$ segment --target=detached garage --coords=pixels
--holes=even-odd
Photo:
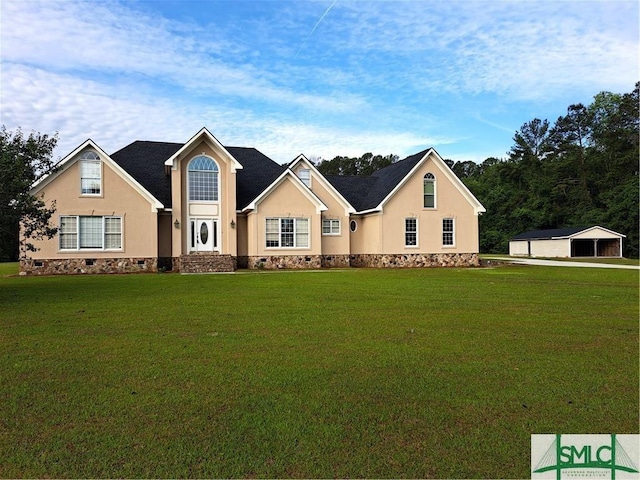
[[[622,257],[622,239],[626,236],[599,226],[594,226],[531,231],[520,234],[512,238],[509,243],[509,255],[514,256],[547,257]]]

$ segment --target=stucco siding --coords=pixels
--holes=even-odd
[[[381,253],[477,253],[479,247],[478,218],[469,202],[448,178],[437,164],[430,159],[427,160],[390,199],[384,207],[383,226],[383,241]],[[436,178],[436,208],[425,208],[423,193],[424,175],[430,171]],[[418,246],[405,246],[405,218],[417,218]],[[442,221],[446,218],[454,218],[454,246],[444,246],[442,239]]]
[[[382,217],[380,213],[353,217],[352,220],[356,222],[357,227],[355,232],[350,232],[351,244],[351,254],[376,254],[381,253],[382,235]]]
[[[122,218],[122,248],[117,250],[82,249],[78,250],[59,250],[59,234],[51,239],[33,242],[39,250],[29,256],[34,259],[79,258],[158,257],[158,236],[157,213],[152,211],[151,203],[138,192],[107,164],[103,160],[101,173],[102,179],[101,195],[92,196],[80,195],[80,168],[78,162],[73,163],[63,171],[52,181],[44,186],[38,194],[44,194],[45,203],[49,204],[54,198],[56,202],[56,211],[52,219],[54,225],[59,226],[61,216],[114,216]]]
[[[256,210],[248,216],[248,237],[255,240],[248,242],[248,256],[291,255],[321,255],[321,232],[320,215],[317,211],[317,207],[301,190],[300,185],[294,185],[292,178],[284,178],[282,182],[272,191],[256,206]],[[296,248],[266,247],[266,218],[308,218],[309,236],[309,246]]]
[[[178,160],[178,168],[172,171],[172,207],[174,220],[178,219],[182,227],[178,232],[174,232],[173,255],[177,256],[189,253],[189,226],[191,218],[212,218],[218,220],[220,236],[220,254],[237,255],[237,237],[235,229],[231,227],[231,222],[237,223],[236,214],[236,176],[224,154],[216,149],[212,148],[208,142],[202,140],[181,154]],[[218,202],[189,202],[188,176],[187,169],[191,160],[199,155],[204,155],[213,159],[218,167]]]
[[[312,172],[311,179],[311,189],[322,201],[326,205],[328,209],[322,213],[322,219],[333,220],[338,220],[340,223],[340,235],[321,235],[322,247],[321,245],[322,254],[327,255],[342,255],[350,253],[349,226],[349,214],[346,212],[347,206],[336,197],[335,193],[325,188],[321,181]]]

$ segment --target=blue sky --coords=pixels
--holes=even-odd
[[[589,103],[598,91],[631,92],[639,78],[639,1],[375,1],[328,0],[324,1],[63,1],[1,0],[0,5],[1,72],[0,97],[1,122],[11,131],[20,125],[25,132],[60,133],[56,156],[64,156],[89,137],[110,154],[134,140],[186,141],[204,125],[226,146],[254,146],[281,164],[303,152],[307,157],[330,159],[337,155],[359,156],[364,153],[409,155],[432,146],[446,159],[482,161],[489,156],[505,157],[518,127],[536,117],[553,121],[572,103]]]

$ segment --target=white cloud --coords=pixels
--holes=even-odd
[[[59,155],[64,155],[90,136],[107,151],[113,151],[136,139],[184,142],[205,125],[226,145],[254,146],[281,163],[300,153],[331,158],[336,155],[358,156],[366,152],[408,155],[424,147],[465,143],[464,147],[450,149],[475,159],[490,140],[468,144],[479,138],[478,120],[494,126],[502,141],[531,115],[546,118],[539,105],[552,105],[561,113],[569,103],[586,100],[601,90],[629,92],[638,79],[638,4],[634,1],[545,1],[371,2],[341,0],[336,2],[310,37],[309,33],[331,2],[197,2],[191,20],[163,18],[164,3],[123,3],[70,0],[62,2],[3,0],[0,4],[1,79],[0,108],[2,124],[50,133],[60,131]],[[503,113],[526,108],[526,112],[506,118]],[[235,15],[221,15],[240,4]],[[510,144],[501,145],[493,150],[506,151]]]
[[[3,75],[6,80],[2,92],[2,122],[11,130],[20,126],[45,133],[61,132],[56,155],[63,156],[90,137],[108,152],[113,152],[135,140],[148,140],[185,142],[203,126],[207,126],[224,145],[254,146],[280,163],[291,161],[299,152],[331,158],[337,155],[360,155],[368,151],[403,154],[407,148],[417,146],[421,147],[449,142],[448,139],[431,138],[404,131],[384,130],[360,132],[347,130],[337,126],[320,126],[284,116],[259,116],[250,110],[228,107],[203,107],[198,102],[163,99],[150,95],[141,95],[126,85],[106,86],[95,81],[79,79],[67,74],[57,74],[15,64],[3,64]]]

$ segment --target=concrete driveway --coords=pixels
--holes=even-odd
[[[505,262],[519,264],[545,266],[581,267],[586,268],[602,268],[625,269],[640,270],[640,266],[634,265],[625,265],[613,264],[567,261],[560,261],[537,259],[532,258],[510,257],[506,256],[504,257],[493,257],[484,261],[489,262],[493,260],[501,262]]]

